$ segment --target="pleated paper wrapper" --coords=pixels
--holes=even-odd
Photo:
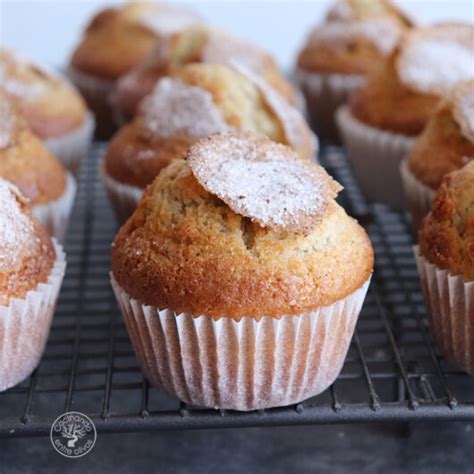
[[[0,392],[16,385],[28,377],[37,366],[44,350],[48,336],[57,298],[59,293],[66,266],[65,256],[62,247],[53,240],[56,253],[56,259],[46,283],[40,283],[36,289],[29,291],[24,299],[13,298],[8,306],[0,306]]]
[[[340,138],[335,119],[335,115],[338,108],[342,105],[346,104],[353,93],[361,87],[365,81],[364,76],[358,75],[328,74],[309,73],[298,69],[295,75],[306,100],[306,109],[312,125],[316,133],[321,140],[334,143],[340,143]]]
[[[349,296],[329,306],[299,315],[289,315],[279,318],[263,317],[258,321],[250,317],[242,317],[239,322],[229,318],[214,319],[206,316],[193,317],[190,313],[175,314],[172,310],[145,305],[132,298],[122,289],[111,275],[111,281],[135,351],[143,371],[151,384],[187,403],[196,406],[246,411],[293,404],[321,393],[336,379],[343,365],[370,280]]]
[[[136,209],[143,195],[144,191],[142,188],[122,183],[116,180],[106,173],[104,160],[103,158],[99,164],[99,171],[106,189],[110,202],[114,210],[117,220],[120,225],[124,224]]]
[[[342,106],[337,112],[337,121],[343,142],[346,148],[354,173],[363,192],[370,201],[380,202],[398,210],[404,209],[404,202],[402,184],[400,174],[400,164],[415,142],[415,138],[380,130],[365,124],[354,118],[346,106]]]
[[[428,214],[431,208],[432,202],[436,193],[434,190],[417,179],[410,170],[406,159],[402,161],[400,168],[400,173],[404,190],[406,205],[411,215],[412,221],[413,234],[417,236],[423,218]]]
[[[446,358],[463,370],[474,375],[474,281],[466,282],[462,275],[455,276],[431,263],[420,254],[418,246],[414,246],[414,250],[420,275],[424,297],[428,308],[431,329],[435,340]]]
[[[96,136],[100,139],[104,139],[109,138],[117,128],[114,119],[110,102],[110,95],[117,82],[114,80],[102,79],[77,70],[70,65],[67,70],[67,76],[80,91],[94,115],[96,122]]]
[[[32,206],[32,211],[35,216],[43,225],[51,235],[61,242],[63,241],[66,235],[68,225],[70,216],[74,203],[77,186],[75,180],[71,174],[67,172],[66,187],[64,193],[57,199],[47,204],[38,205]]]
[[[95,118],[89,111],[82,125],[76,129],[62,136],[43,140],[46,147],[62,162],[65,167],[75,175],[77,176],[82,159],[86,157],[92,140],[95,126]]]

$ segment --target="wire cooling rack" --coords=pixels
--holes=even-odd
[[[172,429],[211,428],[381,421],[449,420],[474,420],[474,379],[450,366],[438,352],[430,334],[413,255],[408,223],[405,216],[378,205],[368,205],[359,191],[341,148],[324,148],[321,161],[345,187],[340,200],[346,209],[366,227],[376,251],[376,267],[371,286],[343,370],[334,384],[321,395],[292,406],[246,413],[190,407],[150,387],[139,368],[109,284],[110,246],[117,227],[97,171],[98,158],[103,152],[103,144],[96,144],[81,171],[77,198],[66,244],[68,267],[46,350],[39,367],[26,381],[0,395],[0,436],[47,435],[56,416],[67,411],[77,411],[87,414],[94,422],[99,432],[115,432]]]

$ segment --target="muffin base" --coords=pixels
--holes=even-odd
[[[173,311],[143,304],[126,293],[111,275],[111,282],[141,367],[151,384],[189,404],[197,406],[245,411],[290,405],[321,393],[336,379],[343,365],[360,311],[370,282],[370,278],[355,292],[329,306],[298,315],[285,315],[279,319],[264,317],[257,321],[250,317],[243,317],[238,321],[224,317],[217,320],[206,316],[195,317],[188,313],[177,314]]]
[[[474,282],[466,282],[462,276],[453,276],[447,270],[443,270],[431,263],[419,253],[419,247],[415,245],[414,250],[420,275],[424,297],[429,310],[430,323],[433,336],[446,358],[468,373],[474,374]]]
[[[99,139],[109,139],[116,129],[116,127],[109,99],[109,96],[115,85],[116,81],[103,79],[96,77],[80,71],[69,65],[67,71],[67,75],[80,91],[95,116],[96,121],[95,136]]]
[[[99,172],[106,189],[110,202],[114,210],[117,220],[120,225],[124,224],[136,209],[144,193],[144,189],[119,182],[106,173],[104,160],[102,159],[99,165]]]
[[[12,387],[27,378],[38,364],[43,353],[47,340],[56,302],[64,275],[66,264],[65,257],[62,247],[53,240],[54,247],[56,252],[56,258],[46,283],[40,283],[36,289],[29,291],[24,299],[13,298],[8,306],[0,306],[0,392]]]
[[[336,111],[340,106],[345,104],[353,93],[362,86],[365,81],[365,77],[361,75],[353,75],[314,73],[298,70],[296,74],[298,82],[306,100],[307,113],[313,128],[321,141],[339,144],[341,141],[335,118]]]
[[[406,203],[411,215],[413,236],[417,236],[418,234],[419,228],[423,219],[428,213],[430,211],[432,202],[436,193],[433,189],[427,186],[416,178],[410,170],[406,158],[400,163],[400,172]]]
[[[74,203],[76,191],[76,181],[70,173],[67,173],[67,179],[65,191],[58,199],[47,204],[32,206],[32,211],[35,216],[43,225],[51,235],[61,242],[63,241],[66,235],[69,219]]]
[[[49,150],[63,163],[65,167],[75,175],[77,175],[79,170],[81,160],[87,155],[92,139],[95,126],[95,118],[89,111],[82,125],[76,129],[62,136],[47,139],[43,142]]]
[[[365,124],[353,117],[347,106],[343,106],[338,109],[336,116],[338,126],[356,177],[364,193],[369,200],[383,203],[395,209],[400,210],[404,208],[403,192],[399,169],[401,162],[415,142],[416,138],[406,136],[380,130]]]

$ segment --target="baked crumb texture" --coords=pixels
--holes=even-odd
[[[186,159],[176,160],[164,170],[147,189],[138,209],[119,232],[113,244],[112,255],[113,275],[122,289],[143,303],[197,315],[238,319],[245,315],[256,318],[298,314],[331,304],[354,292],[368,280],[373,266],[373,251],[365,231],[337,205],[334,198],[340,188],[318,165],[302,161],[290,150],[263,137],[257,138],[240,134],[222,134],[200,140],[187,151]],[[270,187],[273,178],[275,188]]]

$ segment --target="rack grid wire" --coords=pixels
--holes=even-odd
[[[368,232],[376,252],[376,266],[371,284],[344,367],[334,384],[321,395],[292,406],[245,413],[223,410],[203,409],[186,405],[150,387],[139,368],[109,283],[110,244],[118,228],[97,171],[104,144],[96,143],[81,170],[77,197],[65,247],[68,265],[48,343],[40,365],[29,378],[19,385],[0,394],[0,436],[32,436],[47,435],[55,418],[66,411],[77,411],[87,414],[94,422],[99,432],[117,432],[174,429],[188,429],[382,421],[449,420],[474,420],[474,380],[445,361],[431,338],[414,258],[408,220],[404,214],[393,212],[381,205],[367,203],[358,188],[343,151],[335,147],[324,147],[321,160],[328,170],[345,188],[340,199],[347,212],[358,219]]]

